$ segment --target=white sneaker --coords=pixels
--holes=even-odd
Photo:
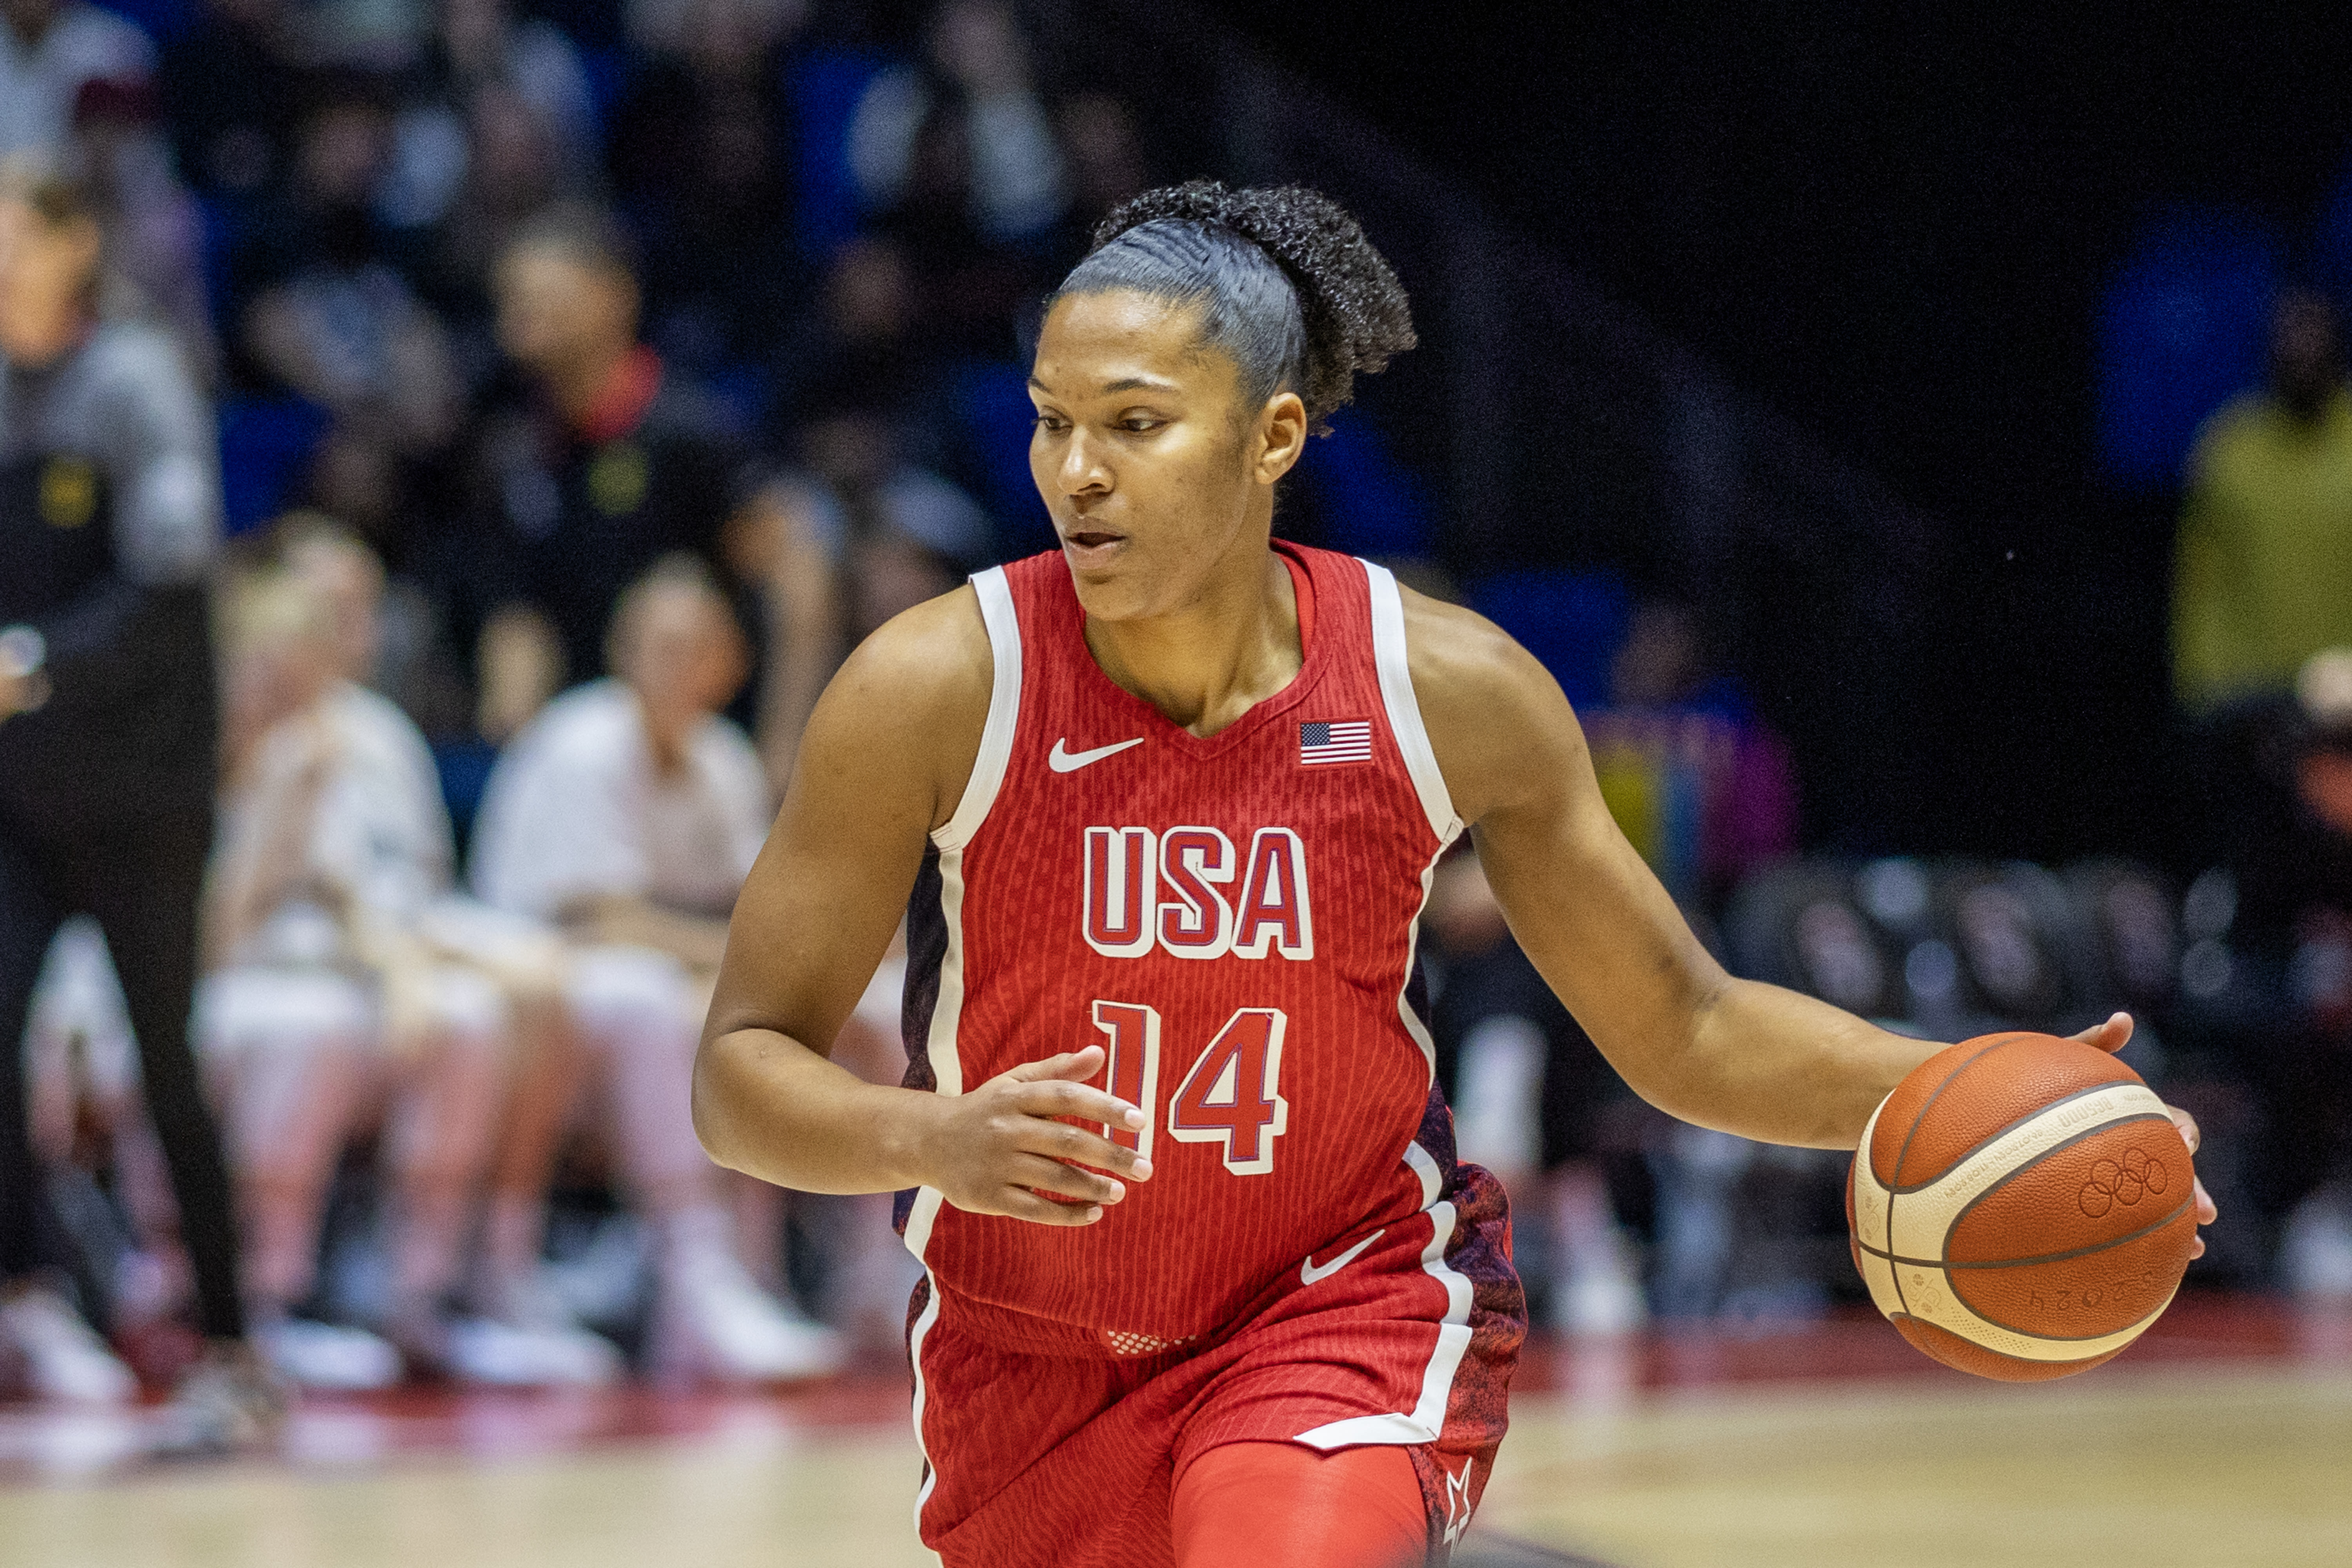
[[[846,1345],[839,1331],[814,1322],[763,1293],[733,1258],[707,1255],[679,1263],[664,1281],[652,1357],[656,1373],[670,1376],[702,1375],[730,1382],[793,1382],[824,1377],[839,1370],[846,1357]]]
[[[467,1382],[499,1386],[530,1387],[606,1387],[618,1380],[623,1367],[618,1351],[611,1342],[590,1331],[574,1326],[548,1323],[515,1324],[482,1317],[453,1322],[447,1333],[451,1370]]]
[[[1551,1316],[1553,1328],[1570,1335],[1612,1335],[1629,1332],[1643,1325],[1647,1318],[1646,1304],[1639,1285],[1622,1274],[1594,1271],[1560,1282],[1555,1289]]]
[[[251,1335],[257,1348],[275,1372],[303,1389],[337,1392],[367,1392],[389,1388],[400,1383],[403,1373],[402,1357],[387,1340],[362,1329],[299,1319],[284,1319],[257,1327]]]
[[[189,1457],[258,1450],[274,1441],[285,1424],[290,1401],[285,1380],[250,1345],[214,1346],[183,1378],[158,1421],[154,1436],[154,1450],[159,1457]]]
[[[138,1393],[135,1376],[63,1298],[48,1289],[34,1287],[0,1304],[0,1344],[22,1356],[29,1388],[39,1397],[79,1404],[117,1405],[130,1403]]]
[[[2282,1237],[2280,1269],[2290,1289],[2298,1296],[2325,1299],[2352,1298],[2352,1199],[2341,1186],[2330,1185],[2312,1194],[2290,1214]]]

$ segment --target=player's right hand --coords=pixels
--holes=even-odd
[[[1106,1065],[1102,1047],[1093,1047],[1021,1065],[960,1096],[938,1096],[922,1183],[940,1191],[950,1204],[971,1213],[1007,1215],[1046,1225],[1090,1225],[1127,1194],[1123,1181],[1149,1180],[1151,1163],[1093,1130],[1060,1119],[1140,1130],[1147,1121],[1139,1109],[1088,1084]]]

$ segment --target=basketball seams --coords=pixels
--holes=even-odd
[[[2020,1030],[1950,1050],[1957,1061],[1927,1083],[1901,1085],[1873,1110],[1850,1174],[1853,1257],[1874,1301],[1917,1349],[1959,1370],[2014,1381],[2068,1375],[2105,1363],[2122,1352],[2167,1310],[2179,1289],[2176,1264],[2193,1212],[2193,1188],[2178,1193],[2174,1206],[2118,1236],[2098,1237],[2079,1225],[2035,1233],[2042,1203],[2092,1156],[2140,1147],[2156,1128],[2174,1125],[2159,1099],[2129,1069],[2075,1043]],[[2135,1313],[2131,1322],[2048,1314],[2025,1288],[2053,1275],[2066,1288],[2109,1295],[2105,1255],[2122,1250],[2133,1280],[2110,1305]],[[1972,1075],[1968,1069],[2018,1043],[2035,1046],[2015,1068]],[[1975,1253],[2059,1244],[2029,1256],[1952,1260],[1944,1256],[1962,1238]],[[1969,1121],[2008,1113],[2036,1093],[2053,1095],[1979,1136]],[[1884,1180],[1931,1157],[1945,1168],[1916,1183]],[[2141,1291],[2170,1273],[2172,1284],[2154,1304]],[[2048,1332],[2002,1321],[2011,1317],[2074,1332]],[[1946,1158],[1954,1132],[1974,1141]],[[2130,1223],[2120,1209],[2111,1222]]]
[[[1980,1347],[2019,1359],[2042,1363],[2074,1361],[2126,1348],[2168,1307],[2178,1286],[2154,1310],[2113,1332],[2075,1338],[2025,1332],[1985,1317],[1948,1290],[1940,1291],[1927,1311],[1915,1310],[1909,1315],[1944,1329]],[[2068,1352],[2063,1354],[2037,1353],[2045,1346]]]
[[[1932,1183],[1902,1194],[1900,1205],[1890,1194],[1887,1251],[1904,1256],[1943,1252],[1957,1215],[2011,1174],[2011,1161],[2020,1170],[2038,1162],[2045,1152],[2079,1142],[2084,1135],[2128,1121],[2166,1120],[2160,1100],[2140,1082],[2104,1084],[2095,1093],[2114,1096],[2116,1102],[2109,1112],[2072,1130],[2049,1128],[2042,1115],[2028,1118],[2007,1129],[2000,1137]],[[2062,1111],[2068,1103],[2079,1107],[2092,1096],[2075,1096],[2047,1108]]]
[[[1861,1231],[1860,1220],[1865,1200],[1884,1206],[1888,1244],[1892,1245],[1892,1198],[1878,1179],[1869,1156],[1879,1121],[1892,1093],[1874,1109],[1864,1131],[1850,1176],[1852,1195],[1855,1209],[1854,1235],[1858,1243]],[[1886,1289],[1882,1292],[1880,1280],[1864,1266],[1863,1271],[1875,1305],[1889,1316],[1907,1310],[1898,1274],[1891,1267],[1884,1270]],[[1892,1302],[1885,1298],[1891,1293]]]
[[[2042,1116],[2074,1101],[2120,1087],[2128,1087],[2141,1082],[2136,1076],[2111,1079],[2077,1089],[2037,1106],[1986,1135],[1977,1142],[1955,1156],[1941,1172],[1923,1182],[1906,1184],[1889,1184],[1889,1191],[1901,1194],[1921,1192],[1948,1179],[2003,1138]],[[1924,1119],[1927,1108],[1923,1105],[1921,1114]]]
[[[1980,1322],[2021,1337],[2061,1344],[2077,1344],[2108,1341],[2119,1333],[2135,1338],[2164,1310],[2178,1289],[2177,1284],[2159,1305],[2129,1324],[2109,1333],[2070,1335],[2022,1329],[1992,1317],[1980,1308],[1959,1298],[1956,1289],[1953,1294],[1955,1303]],[[2182,1215],[2177,1211],[2166,1223],[2177,1224]],[[2152,1230],[2134,1239],[2144,1239]]]
[[[1979,1376],[2013,1382],[2036,1382],[2058,1379],[2099,1366],[2121,1353],[2122,1347],[2072,1360],[2043,1362],[2012,1355],[1978,1344],[1929,1320],[1906,1316],[1895,1321],[1899,1332],[1916,1349],[1946,1365]]]
[[[1997,1260],[1957,1260],[1911,1257],[1884,1252],[1862,1243],[1863,1250],[1895,1266],[1920,1266],[1950,1271],[2020,1268],[2067,1261],[2121,1247],[2147,1237],[2177,1221],[2194,1201],[2185,1197],[2179,1205],[2160,1219],[2138,1230],[2089,1246],[2054,1253]]]
[[[2056,1155],[2088,1140],[2119,1127],[2146,1123],[2173,1127],[2168,1116],[2158,1111],[2135,1113],[2089,1127],[2011,1167],[1964,1204],[1947,1225],[1941,1249],[1948,1256],[1953,1237],[1967,1216],[1995,1194]],[[2126,1237],[2117,1237],[2102,1245],[2118,1245]],[[1954,1175],[1963,1167],[1956,1167]]]
[[[1899,1177],[1909,1151],[1927,1113],[1940,1097],[1966,1069],[1985,1057],[2024,1037],[2011,1035],[2000,1037],[1972,1055],[1956,1064],[1922,1102],[1914,1114],[1892,1164],[1888,1178],[1880,1183],[1892,1194],[1905,1190],[1892,1178]],[[1899,1093],[1902,1087],[1899,1083],[1894,1093]]]

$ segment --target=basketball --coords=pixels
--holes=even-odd
[[[2116,1058],[2083,1043],[2029,1032],[1976,1037],[1935,1055],[1912,1071],[1881,1104],[1865,1130],[1849,1174],[1848,1203],[1853,1258],[1877,1307],[1916,1349],[1956,1369],[2002,1381],[2043,1381],[2105,1363],[2132,1342],[2169,1305],[2188,1263],[2196,1230],[2189,1151],[2155,1092]]]

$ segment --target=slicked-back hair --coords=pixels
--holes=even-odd
[[[1406,297],[1393,272],[1349,215],[1328,197],[1300,186],[1233,191],[1215,182],[1196,181],[1144,193],[1113,211],[1094,231],[1094,248],[1070,273],[1052,299],[1125,289],[1201,312],[1201,342],[1234,360],[1246,405],[1255,406],[1285,389],[1299,395],[1314,433],[1328,433],[1328,418],[1352,397],[1354,374],[1374,373],[1416,342]]]

